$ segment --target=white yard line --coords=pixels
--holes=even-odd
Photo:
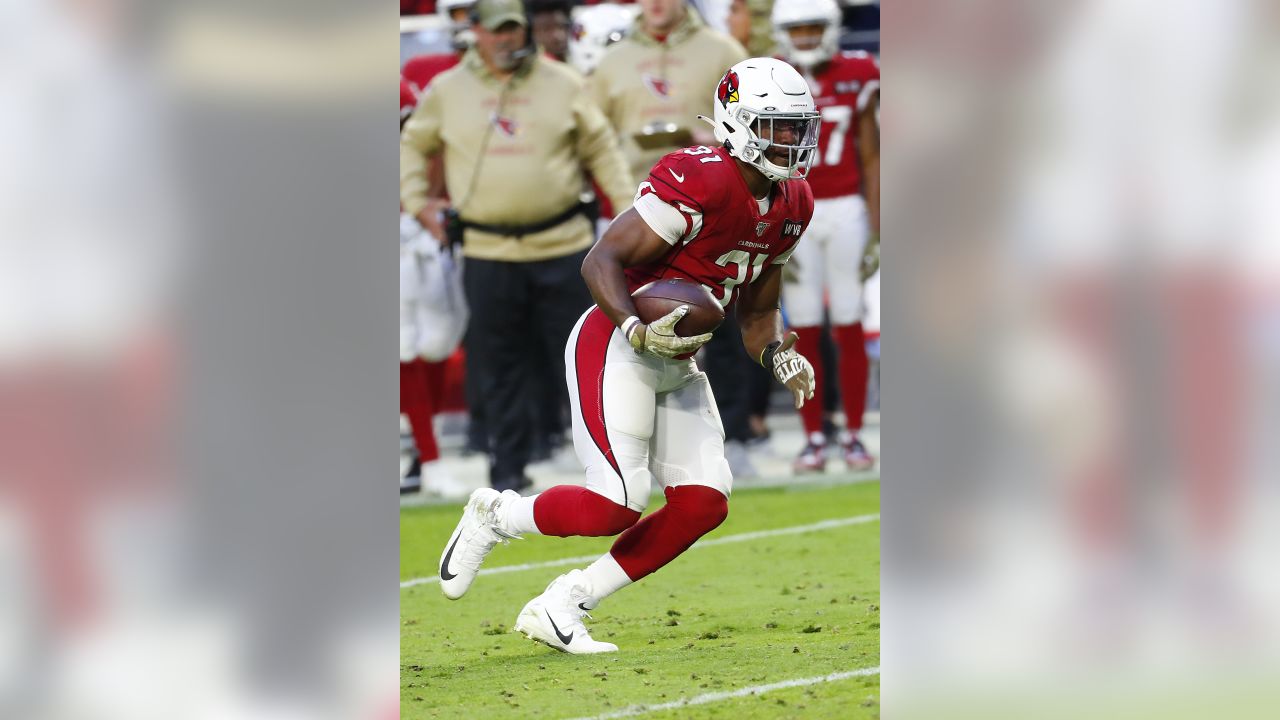
[[[721,537],[695,543],[691,549],[748,541],[768,537],[787,535],[823,530],[845,526],[877,522],[881,516],[876,513],[822,521],[806,525],[743,533]],[[479,569],[478,575],[488,575],[583,563],[593,561],[598,558],[599,554],[566,558],[549,561]],[[409,579],[400,583],[400,588],[404,589],[424,584],[438,583],[438,576]]]
[[[749,490],[784,487],[790,489],[822,488],[880,482],[880,466],[872,470],[856,472],[812,473],[797,475],[790,474],[789,466],[784,466],[784,471],[758,478],[734,478],[734,490]],[[428,506],[456,506],[461,508],[466,498],[442,498],[426,492],[400,496],[400,508]],[[534,491],[539,491],[558,484],[582,484],[581,478],[568,474],[557,473],[548,475],[534,474]],[[650,494],[659,500],[664,496],[660,488]],[[482,471],[487,484],[487,471]],[[455,472],[455,478],[462,473]],[[478,483],[476,487],[487,486]]]
[[[710,693],[663,703],[644,705],[634,705],[617,711],[575,720],[611,720],[617,718],[632,717],[648,713],[710,703],[734,698],[758,695],[776,690],[810,685],[841,680],[855,677],[879,675],[880,667],[874,667],[828,674],[824,676],[796,679],[761,685],[742,688],[738,690]]]

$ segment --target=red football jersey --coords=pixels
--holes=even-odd
[[[451,53],[426,54],[413,57],[402,67],[402,77],[411,83],[418,95],[424,91],[435,76],[459,64],[461,58],[457,53]]]
[[[814,196],[819,199],[847,196],[861,192],[861,181],[856,143],[857,131],[857,115],[867,101],[871,91],[879,86],[880,71],[875,59],[866,52],[837,52],[817,76],[809,78],[817,110],[821,113],[822,122],[817,156],[808,176]]]
[[[769,264],[784,264],[810,221],[813,210],[813,195],[804,179],[775,183],[768,210],[763,215],[730,154],[722,147],[695,146],[671,153],[654,165],[647,180],[641,183],[636,198],[636,211],[673,247],[654,263],[628,268],[626,274],[631,292],[652,281],[675,277],[696,281],[707,287],[726,309],[736,301],[741,284],[754,282]]]

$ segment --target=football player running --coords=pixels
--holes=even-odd
[[[782,273],[812,215],[813,198],[803,177],[817,143],[820,122],[808,84],[792,66],[773,58],[752,58],[736,64],[725,73],[714,96],[713,128],[719,147],[693,146],[662,157],[639,187],[633,207],[619,216],[585,259],[581,270],[596,302],[579,320],[566,346],[567,378],[571,397],[575,449],[586,470],[586,486],[561,485],[531,497],[485,489],[475,491],[442,554],[440,572],[442,592],[454,600],[467,592],[484,558],[497,542],[530,534],[562,536],[620,536],[609,552],[587,567],[560,576],[520,611],[514,629],[559,650],[571,653],[611,652],[617,646],[592,639],[582,621],[604,598],[666,565],[726,519],[732,479],[724,454],[724,430],[706,377],[689,357],[711,334],[682,337],[673,332],[687,305],[646,326],[637,316],[631,293],[654,280],[679,277],[704,284],[726,309],[734,305],[747,351],[792,391],[797,408],[813,396],[813,367],[794,347],[795,336],[783,337],[779,305]],[[641,521],[655,480],[665,491],[666,505]]]
[[[858,136],[865,122],[873,119],[868,100],[879,86],[879,67],[866,52],[839,52],[837,46],[840,12],[835,0],[790,0],[773,4],[772,18],[775,39],[784,58],[801,72],[811,87],[823,123],[813,169],[808,177],[815,199],[814,219],[796,256],[782,293],[789,323],[798,335],[797,350],[810,356],[818,354],[823,321],[824,297],[828,298],[832,333],[839,351],[838,368],[824,368],[838,373],[846,426],[840,437],[841,453],[849,470],[867,470],[875,464],[858,437],[866,400],[868,362],[864,347],[862,272],[864,254],[874,254],[878,229],[878,175],[869,168],[860,168]],[[822,472],[827,458],[822,404],[814,402],[799,411],[808,440],[793,465],[796,472]],[[821,361],[816,368],[816,384],[821,386],[825,378]],[[873,200],[870,217],[865,197]]]

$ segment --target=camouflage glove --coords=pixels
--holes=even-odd
[[[806,400],[813,398],[815,389],[815,376],[813,367],[807,359],[792,348],[799,337],[793,331],[781,342],[770,343],[763,352],[760,359],[762,366],[771,371],[775,378],[793,393],[795,408],[800,409]]]
[[[880,242],[879,233],[872,233],[869,238],[860,263],[860,279],[864,283],[880,268]]]
[[[712,337],[711,332],[688,337],[679,336],[675,332],[675,326],[687,313],[690,308],[686,305],[681,305],[666,315],[650,324],[646,325],[635,316],[628,317],[621,327],[630,344],[637,354],[646,353],[662,358],[669,359],[682,355],[695,352]]]

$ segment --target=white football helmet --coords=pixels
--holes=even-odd
[[[737,63],[724,74],[713,99],[714,117],[703,119],[712,124],[716,139],[736,158],[754,167],[774,182],[805,177],[818,143],[820,120],[808,83],[790,64],[774,58],[756,57]]]
[[[808,69],[829,61],[837,51],[841,14],[835,0],[788,0],[774,3],[771,19],[775,40],[784,56],[792,63]],[[788,32],[789,27],[824,24],[822,37],[816,48],[801,50],[794,45]]]
[[[568,61],[582,74],[587,75],[594,71],[608,47],[627,35],[637,14],[638,6],[630,5],[601,4],[590,6],[583,6],[575,9],[569,45]]]
[[[464,50],[474,44],[474,35],[469,17],[458,21],[452,20],[452,10],[460,8],[464,8],[468,10],[475,4],[476,0],[440,0],[437,4],[437,10],[449,31],[453,48],[459,51]]]

